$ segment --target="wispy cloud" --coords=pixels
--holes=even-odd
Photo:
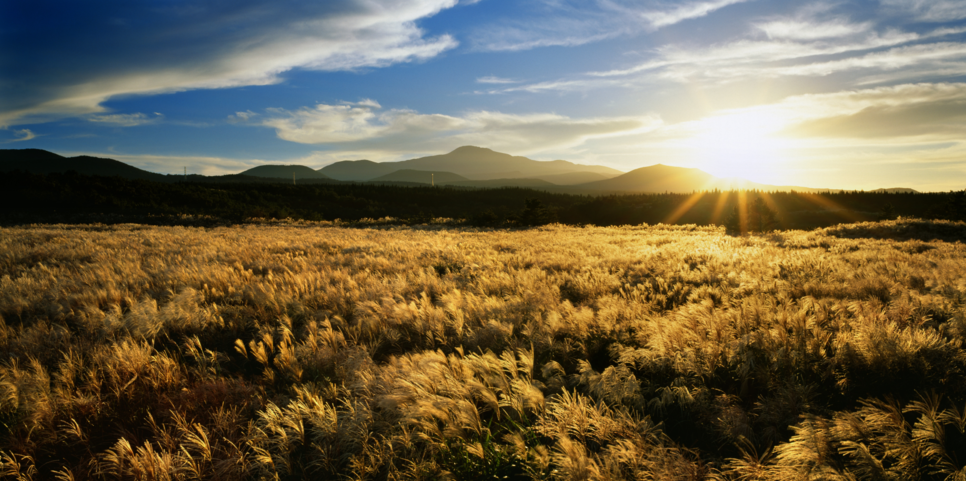
[[[869,31],[873,26],[872,22],[853,23],[843,19],[837,19],[830,21],[819,22],[807,20],[791,19],[786,19],[762,22],[754,26],[767,34],[769,38],[778,39],[813,40],[842,37],[846,37]]]
[[[436,152],[464,145],[479,145],[513,153],[526,153],[577,145],[589,139],[633,134],[656,128],[661,122],[657,116],[573,118],[552,113],[510,114],[488,111],[473,111],[457,116],[421,113],[409,110],[385,110],[356,102],[337,105],[321,104],[296,110],[272,109],[260,124],[274,129],[280,138],[294,142],[319,145],[333,145],[341,151],[379,151],[392,154],[407,152]]]
[[[1,129],[4,130],[9,130],[14,134],[14,138],[5,140],[1,143],[11,143],[31,140],[37,137],[37,135],[29,129]]]
[[[917,19],[922,21],[945,22],[966,18],[966,4],[960,0],[881,0],[882,4],[897,13],[907,15],[912,15]]]
[[[458,44],[448,34],[429,38],[414,22],[456,5],[456,0],[418,0],[407,2],[388,0],[340,0],[325,2],[222,2],[215,0],[196,2],[168,2],[161,6],[133,5],[124,10],[125,20],[119,24],[105,20],[119,16],[111,5],[56,9],[49,14],[64,17],[63,22],[13,11],[1,21],[19,28],[0,28],[4,44],[27,46],[5,52],[4,67],[0,76],[0,124],[13,124],[15,119],[103,113],[102,102],[116,95],[145,94],[278,83],[281,74],[294,68],[321,70],[348,70],[429,59]],[[30,48],[55,27],[59,37],[78,40],[59,44],[56,49],[38,50]],[[138,24],[136,30],[124,26]]]
[[[525,13],[516,12],[514,18],[506,18],[494,23],[482,25],[475,29],[471,37],[474,49],[488,51],[514,51],[553,46],[576,46],[621,36],[639,34],[644,30],[655,30],[677,24],[684,21],[706,16],[719,9],[750,0],[715,0],[649,1],[612,0],[588,2],[581,0],[546,0],[526,3],[531,8]]]
[[[251,110],[247,110],[245,111],[239,111],[234,114],[228,115],[227,119],[229,123],[235,123],[246,122],[255,117],[259,115]]]
[[[785,130],[785,134],[806,137],[849,138],[876,138],[878,143],[884,140],[900,143],[917,142],[966,142],[966,83],[930,83],[926,84],[908,84],[828,94],[795,96],[767,108],[784,112],[789,124]]]
[[[762,72],[766,75],[803,76],[823,76],[842,71],[858,69],[896,70],[914,67],[918,70],[921,66],[933,64],[938,65],[944,64],[950,66],[958,67],[959,73],[966,73],[966,44],[947,42],[943,43],[932,43],[894,48],[888,50],[845,59],[812,63],[788,67],[775,67]]]
[[[860,72],[861,76],[854,81],[856,85],[914,78],[930,75],[949,78],[966,73],[966,48],[962,42],[936,41],[966,32],[966,27],[946,27],[919,33],[890,29],[880,32],[874,30],[869,22],[853,23],[839,17],[826,23],[795,17],[754,23],[755,29],[769,38],[741,38],[725,43],[699,47],[676,44],[666,44],[654,49],[650,59],[626,68],[588,72],[584,75],[490,90],[484,93],[569,91],[628,86],[654,81],[727,83],[753,79],[808,76],[819,77],[852,70]],[[887,77],[876,72],[891,72]]]
[[[512,84],[520,82],[512,79],[494,76],[486,76],[475,79],[477,83],[490,84]]]
[[[143,113],[123,114],[111,114],[91,115],[87,117],[89,121],[102,124],[108,124],[120,127],[130,127],[158,122],[163,119],[163,115],[156,112],[154,118]]]
[[[716,0],[712,1],[686,2],[675,2],[668,5],[662,9],[646,10],[638,14],[649,22],[652,27],[657,28],[673,25],[686,20],[703,17],[712,12],[731,5],[744,2],[749,0]]]

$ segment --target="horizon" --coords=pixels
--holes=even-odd
[[[857,190],[901,187],[938,192],[964,189],[966,165],[966,4],[955,1],[886,0],[844,3],[737,0],[500,3],[490,0],[423,0],[401,3],[342,0],[325,4],[243,3],[142,4],[122,7],[50,2],[14,2],[0,7],[0,73],[0,147],[7,149],[39,148],[68,157],[87,155],[114,159],[151,172],[180,174],[184,166],[202,176],[236,173],[261,165],[302,165],[317,169],[345,159],[392,162],[443,154],[467,144],[540,161],[564,160],[577,164],[607,166],[623,172],[654,165],[695,168],[721,178],[736,177],[763,184]]]
[[[838,192],[853,191],[862,192],[885,191],[910,188],[897,185],[867,189],[846,189],[830,188],[818,186],[763,184],[759,187],[741,188],[732,188],[728,189],[710,185],[694,191],[698,193],[759,190],[773,186],[774,190],[762,190],[769,193],[788,192],[800,189],[828,192]],[[379,162],[366,159],[347,159],[316,167],[299,164],[265,163],[251,166],[242,171],[233,171],[216,174],[210,174],[188,173],[185,167],[185,173],[171,172],[157,172],[133,166],[149,173],[173,176],[180,176],[184,175],[199,176],[238,175],[262,167],[302,167],[317,172],[322,172],[325,167],[344,162],[359,162],[396,163],[415,159],[391,160]],[[747,179],[736,177],[717,177],[697,167],[683,167],[657,163],[638,167],[628,171],[622,171],[613,178],[639,170],[656,167],[668,167],[680,169],[695,170],[711,175],[714,179],[724,181],[747,181]],[[441,154],[432,154],[426,157],[437,156],[444,156],[465,148],[482,149],[502,155],[514,156],[508,153],[498,152],[484,147],[465,145]],[[415,172],[438,173],[447,173],[463,177],[459,174],[443,170],[427,170],[404,168],[393,172],[411,171]],[[82,157],[92,157],[125,163],[110,157],[99,157],[84,154],[70,157],[60,155],[66,159]],[[532,161],[549,163],[561,161],[563,159],[547,160],[527,159]],[[31,148],[27,149],[5,149],[8,150],[35,150],[61,155],[42,149]],[[555,184],[560,187],[579,187],[581,184]],[[539,177],[518,177],[504,180],[524,180]],[[913,189],[918,193],[942,193],[948,191],[920,191]],[[348,182],[368,182],[366,181],[344,181]],[[578,166],[587,164],[573,164]],[[947,192],[955,192],[954,189]]]

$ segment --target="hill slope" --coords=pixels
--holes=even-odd
[[[346,181],[365,181],[403,169],[394,163],[379,163],[368,160],[347,160],[334,163],[319,169],[317,171],[334,179]]]
[[[581,165],[562,160],[548,161],[536,161],[528,158],[496,152],[490,149],[470,146],[464,146],[446,154],[424,157],[402,161],[378,163],[367,160],[343,161],[318,169],[323,173],[337,180],[371,180],[398,170],[407,169],[434,172],[449,172],[475,180],[488,180],[504,178],[522,178],[561,174],[573,172],[591,172],[609,176],[621,175],[620,171],[608,167],[592,165]]]
[[[450,172],[434,171],[426,171],[410,169],[403,169],[369,180],[373,182],[411,182],[427,184],[435,183],[440,184],[451,182],[467,181],[467,178]]]
[[[578,171],[559,174],[543,175],[534,178],[546,181],[558,185],[574,185],[610,179],[618,175],[609,175],[596,172]]]
[[[293,174],[295,179],[331,179],[331,177],[305,166],[299,165],[263,165],[252,168],[240,173],[240,175],[246,175],[255,177],[289,179],[293,179]]]
[[[696,168],[686,168],[658,164],[640,168],[610,179],[570,186],[576,190],[588,192],[616,192],[659,193],[663,192],[684,193],[717,189],[722,190],[745,190],[754,189],[768,191],[783,191],[816,192],[830,190],[796,186],[781,186],[758,183],[738,178],[720,178]]]
[[[167,180],[167,176],[146,171],[112,159],[83,156],[67,158],[54,153],[39,149],[8,149],[0,151],[0,172],[20,171],[38,174],[61,173],[72,171],[87,175],[108,176],[116,176],[129,179],[163,181]]]
[[[477,180],[470,180],[446,183],[446,185],[466,187],[489,188],[514,187],[539,189],[546,188],[558,187],[557,185],[540,179],[528,178],[519,178],[517,179],[499,179]]]
[[[868,192],[887,193],[919,193],[915,190],[910,188],[896,187],[891,188],[883,188],[875,189]]]
[[[717,178],[697,168],[682,168],[658,164],[633,170],[625,174],[605,180],[581,184],[574,186],[590,190],[638,192],[688,192],[709,188]]]

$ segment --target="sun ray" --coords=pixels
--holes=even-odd
[[[701,199],[706,193],[706,191],[702,190],[692,194],[670,214],[661,222],[668,224],[674,224],[685,214],[691,210]]]
[[[744,233],[748,232],[749,222],[747,209],[748,205],[747,192],[745,189],[738,192],[737,199],[740,231]]]
[[[720,224],[722,214],[733,192],[718,191],[717,195],[718,195],[715,205],[712,212],[711,219],[711,223],[716,224]]]
[[[861,217],[830,199],[825,197],[825,193],[799,193],[799,197],[808,202],[829,211],[834,212],[842,218],[851,222],[859,222],[863,220]]]

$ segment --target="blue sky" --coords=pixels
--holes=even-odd
[[[253,1],[249,0],[57,2],[12,0],[0,6],[0,148],[40,148],[63,154],[108,156],[156,172],[232,173],[265,163],[297,163],[317,168],[342,159],[397,160],[446,152],[462,145],[476,145],[540,160],[564,159],[628,170],[657,163],[701,168],[711,173],[776,184],[865,189],[899,186],[928,190],[966,189],[966,3],[961,0],[897,0],[810,2],[754,0],[528,0],[407,0]]]

